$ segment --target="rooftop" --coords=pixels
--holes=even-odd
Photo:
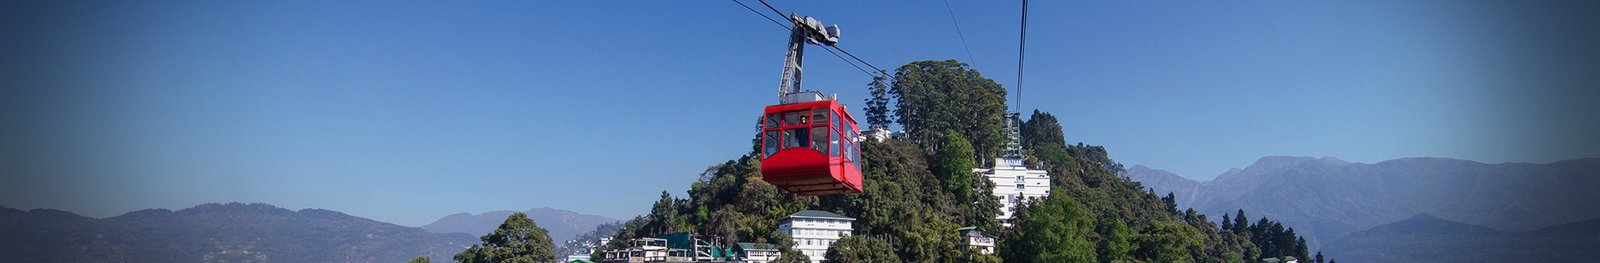
[[[853,220],[855,219],[834,213],[825,211],[811,210],[804,210],[791,215],[790,217],[822,218],[833,219]]]
[[[740,249],[745,250],[776,250],[777,246],[772,244],[766,243],[758,243],[742,242],[737,243]]]

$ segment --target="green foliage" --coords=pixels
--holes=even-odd
[[[511,215],[493,232],[480,238],[482,243],[471,247],[453,257],[458,262],[480,263],[503,262],[550,262],[555,260],[551,240],[546,230],[539,227],[523,213],[518,212]]]
[[[1056,194],[1036,203],[1027,206],[1025,214],[1016,224],[1015,230],[1000,247],[1001,255],[1007,262],[1091,262],[1096,261],[1095,244],[1088,239],[1094,235],[1094,221],[1088,210],[1081,204],[1068,195]]]
[[[671,233],[688,230],[687,219],[680,215],[680,208],[685,200],[674,199],[668,192],[664,191],[660,193],[660,198],[652,206],[651,213],[647,215],[648,220],[643,227],[644,232],[639,236],[652,236]]]
[[[883,142],[871,141],[863,142],[863,160],[870,164],[864,170],[865,190],[863,194],[823,197],[819,209],[834,211],[855,218],[856,235],[889,238],[897,257],[906,262],[940,262],[959,261],[960,251],[955,247],[961,240],[956,230],[967,217],[983,217],[992,222],[993,212],[973,215],[970,207],[957,205],[956,192],[967,191],[970,200],[990,196],[989,191],[970,193],[977,183],[959,183],[948,185],[931,171],[929,162],[938,157],[927,156],[917,145],[898,140],[888,140]],[[948,159],[970,161],[970,153],[963,159],[959,149],[951,149],[956,153],[946,152]],[[942,162],[945,171],[961,171],[960,164]],[[971,166],[965,166],[966,173],[956,174],[968,178],[977,178],[971,172]]]
[[[1285,228],[1282,224],[1263,217],[1254,224],[1241,225],[1237,224],[1233,226],[1240,235],[1247,238],[1260,250],[1259,257],[1264,258],[1273,258],[1285,256],[1292,256],[1302,259],[1309,259],[1308,250],[1303,238],[1298,236],[1292,228]],[[1243,218],[1243,210],[1241,209],[1239,218]]]
[[[1099,262],[1111,262],[1121,260],[1129,259],[1134,248],[1131,240],[1133,233],[1122,220],[1109,216],[1102,216],[1096,227],[1096,231],[1100,238],[1098,244]]]
[[[999,200],[993,197],[993,182],[982,177],[973,171],[978,166],[973,159],[975,156],[972,147],[962,135],[952,130],[945,133],[939,150],[932,158],[930,163],[934,174],[943,184],[943,192],[948,193],[959,210],[958,224],[965,226],[973,226],[983,229],[999,229],[999,223],[994,219],[994,215],[999,212]]]
[[[941,133],[947,130],[956,130],[970,141],[980,160],[987,160],[997,154],[1006,137],[1004,131],[1005,89],[997,83],[984,77],[966,64],[953,60],[938,61],[916,61],[898,68],[889,92],[898,104],[894,112],[898,123],[902,125],[910,139],[929,153],[936,152]]]
[[[778,258],[770,263],[811,263],[809,257],[801,253],[794,251],[789,251],[787,252],[783,252]]]
[[[913,209],[897,220],[890,234],[895,237],[898,255],[906,262],[945,262],[954,261],[959,254],[956,245],[961,239],[956,229],[960,228],[948,218],[927,209]]]
[[[969,248],[961,251],[958,262],[977,263],[1000,263],[1004,262],[1002,258],[994,254],[986,254],[982,252],[977,248]],[[887,260],[882,262],[888,262]]]
[[[407,263],[430,263],[431,261],[428,257],[424,256],[420,256],[407,261]]]
[[[1052,115],[1038,110],[1034,110],[1030,118],[1021,125],[1020,130],[1022,134],[1022,145],[1026,146],[1043,144],[1060,146],[1066,145],[1062,127],[1056,118]]]
[[[826,262],[841,263],[864,263],[887,262],[900,262],[902,261],[895,253],[894,249],[886,241],[879,239],[856,235],[853,235],[842,238],[832,245],[825,255]]]
[[[1137,257],[1142,260],[1156,262],[1194,262],[1195,258],[1190,252],[1200,250],[1204,242],[1204,238],[1193,228],[1177,222],[1167,221],[1159,221],[1151,224],[1150,228],[1134,237],[1134,241],[1139,247],[1136,253]]]

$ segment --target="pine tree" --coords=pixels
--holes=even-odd
[[[875,76],[869,86],[869,96],[866,100],[865,106],[866,118],[869,129],[888,129],[888,126],[891,122],[890,113],[888,109],[888,87],[886,83],[887,72],[881,72]]]
[[[1233,224],[1232,223],[1229,215],[1225,213],[1222,217],[1221,224],[1221,231],[1226,232],[1231,232],[1233,228]]]
[[[1233,225],[1234,227],[1233,232],[1242,236],[1245,235],[1246,231],[1249,227],[1249,223],[1244,210],[1239,209],[1234,219]]]

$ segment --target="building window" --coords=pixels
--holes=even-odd
[[[1023,190],[1025,188],[1025,184],[1016,184],[1016,189],[1019,190]]]

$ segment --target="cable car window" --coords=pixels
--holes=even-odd
[[[812,110],[811,117],[810,119],[815,121],[817,124],[821,124],[825,125],[829,123],[828,112],[829,109],[825,108],[816,108]]]
[[[829,156],[834,157],[840,157],[840,138],[842,138],[841,134],[837,130],[833,130],[828,132],[831,136],[829,143]]]
[[[858,148],[859,146],[859,132],[853,129],[847,131],[850,136],[849,140],[851,142],[849,147],[851,156],[849,158],[852,162],[860,160],[860,152]]]
[[[780,119],[778,114],[769,114],[765,116],[765,128],[778,128],[780,125]]]
[[[783,117],[784,125],[798,125],[807,123],[808,111],[791,111],[783,113]]]
[[[854,149],[855,145],[848,142],[848,138],[844,138],[845,141],[841,144],[841,153],[845,159],[846,162],[854,162],[853,156],[851,153]]]
[[[834,124],[835,128],[833,129],[837,130],[841,130],[845,128],[847,128],[843,123],[839,122],[840,114],[836,113],[835,114],[831,114],[830,123]]]
[[[783,144],[785,149],[799,147],[808,147],[810,142],[809,137],[809,128],[798,128],[796,129],[788,129],[784,131]]]
[[[820,153],[828,151],[827,146],[828,135],[829,135],[828,129],[825,125],[811,128],[811,141],[812,147]]]
[[[775,154],[778,149],[780,143],[779,138],[779,131],[766,131],[763,141],[763,158],[768,158]]]

